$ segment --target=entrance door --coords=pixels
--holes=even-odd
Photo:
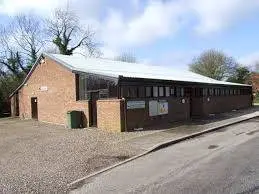
[[[96,128],[97,124],[97,112],[96,101],[98,100],[99,96],[99,92],[92,92],[90,93],[89,106],[89,125],[91,126],[95,126]]]
[[[189,98],[190,112],[190,117],[192,117],[193,113],[193,105],[192,107],[193,103],[193,98],[192,100],[193,96],[193,88],[189,87],[185,88],[185,96]]]
[[[31,111],[32,119],[34,119],[38,120],[38,112],[37,101],[37,97],[32,97],[31,100]]]

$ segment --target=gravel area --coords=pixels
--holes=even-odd
[[[47,124],[30,120],[8,119],[0,119],[0,170],[1,174],[0,179],[0,193],[63,193],[67,191],[67,184],[92,172],[126,159],[143,151],[133,147],[126,143],[127,140],[137,137],[149,134],[155,132],[149,131],[122,133],[109,132],[93,128],[87,129],[67,129],[62,126]]]

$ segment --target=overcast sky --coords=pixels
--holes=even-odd
[[[69,0],[66,4],[64,0],[0,0],[0,23],[4,24],[10,20],[9,17],[20,13],[27,13],[31,12],[42,17],[49,17],[53,9],[69,4],[70,9],[76,11],[85,25],[89,24],[96,30],[98,39],[103,43],[102,51],[105,57],[112,57],[122,52],[129,52],[136,56],[139,61],[160,65],[166,65],[181,69],[187,69],[189,63],[194,56],[207,49],[214,48],[219,49],[234,57],[244,64],[249,65],[258,59],[259,61],[259,0],[126,0]]]

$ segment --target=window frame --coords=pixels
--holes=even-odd
[[[165,90],[164,86],[159,86],[158,89],[158,96],[160,97],[164,97],[165,95]]]
[[[145,86],[145,97],[148,98],[153,97],[153,94],[152,96],[153,92],[153,87],[151,86]],[[150,89],[149,93],[150,91],[150,95],[147,95],[147,89],[149,88]]]
[[[153,92],[152,96],[154,97],[158,97],[158,86],[153,86],[152,89],[152,94]]]
[[[170,87],[169,86],[165,86],[165,97],[170,97]]]

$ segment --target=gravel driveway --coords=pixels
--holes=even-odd
[[[67,184],[96,170],[103,168],[137,154],[141,152],[141,150],[130,146],[125,142],[126,140],[151,133],[150,131],[125,133],[116,133],[95,129],[77,129],[75,130],[67,129],[62,126],[47,124],[30,120],[8,119],[0,119],[0,170],[1,174],[0,179],[0,193],[33,193],[51,193],[55,192],[62,193],[67,190]]]

